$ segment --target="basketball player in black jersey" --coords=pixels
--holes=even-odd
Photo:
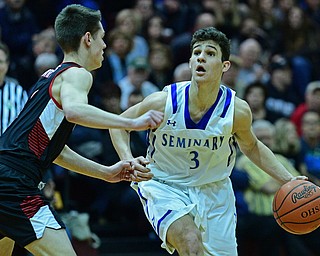
[[[103,59],[103,53],[106,45],[103,39],[105,33],[101,23],[101,11],[92,10],[80,5],[69,5],[63,9],[57,17],[55,23],[56,38],[64,53],[64,60],[56,69],[45,72],[37,82],[29,99],[21,113],[9,127],[0,139],[0,255],[10,255],[15,242],[35,255],[53,255],[62,256],[76,255],[67,235],[64,225],[56,213],[44,199],[41,192],[41,182],[44,171],[53,163],[78,173],[110,182],[129,181],[143,181],[152,178],[152,174],[144,167],[147,163],[142,157],[138,169],[129,161],[121,161],[111,166],[104,166],[83,157],[71,150],[66,143],[75,124],[101,129],[116,128],[134,130],[143,130],[157,127],[163,119],[162,112],[150,111],[134,120],[103,111],[89,104],[87,96],[92,84],[92,76],[90,72],[100,67]]]

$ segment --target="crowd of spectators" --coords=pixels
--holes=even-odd
[[[10,63],[7,75],[16,80],[27,92],[44,71],[57,65],[62,61],[62,54],[56,42],[53,27],[55,17],[66,4],[77,3],[95,9],[100,9],[103,17],[102,23],[105,28],[107,47],[102,67],[94,72],[94,84],[89,96],[91,103],[111,112],[119,114],[131,105],[153,92],[162,90],[165,85],[191,78],[188,62],[190,51],[189,45],[193,32],[202,27],[213,26],[221,30],[230,38],[232,46],[230,60],[233,66],[223,77],[223,83],[236,91],[238,96],[248,102],[253,114],[253,123],[262,120],[269,122],[265,129],[277,130],[282,136],[274,137],[273,150],[287,159],[296,171],[308,176],[311,180],[320,186],[320,68],[320,0],[133,0],[129,1],[93,0],[0,0],[0,42],[8,46],[10,53]],[[85,177],[70,174],[65,170],[53,166],[50,177],[54,180],[56,189],[61,191],[63,204],[62,210],[76,210],[89,212],[94,222],[102,225],[113,221],[124,222],[133,218],[139,218],[132,225],[136,225],[134,231],[150,232],[137,199],[127,184],[108,184]],[[108,165],[115,163],[119,159],[112,145],[108,131],[99,131],[92,129],[77,127],[70,140],[69,145],[86,156]],[[244,170],[238,170],[244,179],[233,178],[237,195],[250,194],[249,190],[259,190],[250,179],[250,172],[243,176]],[[145,154],[147,145],[144,132],[132,132],[134,153],[138,155]],[[250,216],[260,211],[250,212],[245,205],[241,205],[241,221],[246,215],[242,209]],[[250,199],[238,197],[238,201],[251,206]],[[312,251],[309,240],[304,238],[308,250]],[[289,255],[295,254],[282,248]],[[261,228],[254,226],[256,233]],[[244,182],[247,174],[249,181]],[[237,186],[241,180],[243,186]],[[268,201],[271,193],[268,189]]]

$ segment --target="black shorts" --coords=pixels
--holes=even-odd
[[[0,164],[0,240],[4,237],[8,237],[13,240],[19,245],[23,247],[37,239],[41,238],[46,227],[57,229],[65,228],[65,226],[55,211],[51,207],[48,201],[43,196],[38,186],[37,182],[33,180],[24,174],[2,164]]]

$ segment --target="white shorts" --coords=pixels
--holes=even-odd
[[[237,247],[235,234],[236,224],[236,216],[235,199],[230,178],[225,179],[225,180],[197,187],[186,187],[173,184],[169,184],[163,181],[152,180],[138,183],[134,182],[131,185],[137,192],[143,205],[144,211],[148,219],[155,231],[162,241],[162,247],[166,249],[172,255],[175,249],[166,241],[166,236],[169,226],[176,220],[189,213],[194,219],[196,225],[201,232],[204,247],[205,255],[233,256],[237,256]]]

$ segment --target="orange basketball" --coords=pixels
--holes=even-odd
[[[273,201],[273,211],[274,217],[278,224],[286,231],[291,233],[300,235],[309,233],[313,231],[319,227],[320,223],[320,188],[312,182],[304,180],[293,180],[281,186],[275,195]]]

